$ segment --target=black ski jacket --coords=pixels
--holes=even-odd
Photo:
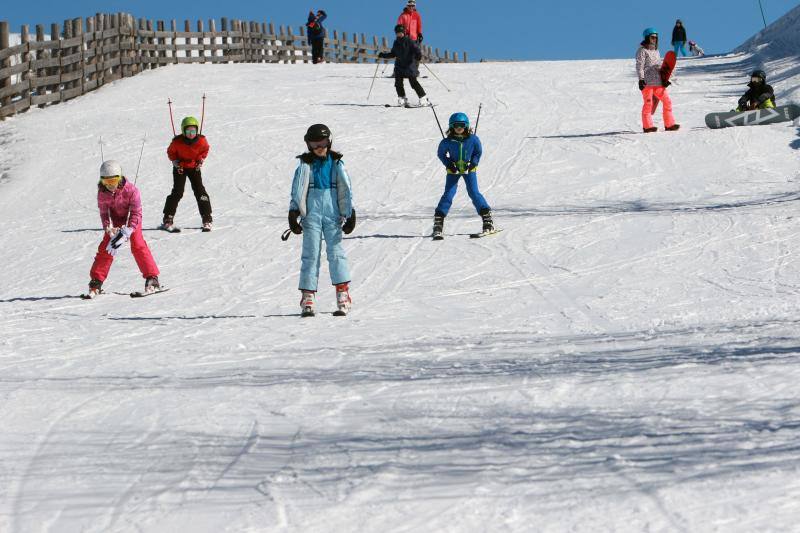
[[[676,42],[687,42],[686,28],[682,25],[680,26],[676,25],[673,30],[672,37],[672,42],[673,46]]]
[[[383,52],[379,54],[379,57],[388,59],[396,57],[394,73],[395,77],[414,78],[419,77],[419,62],[422,58],[421,51],[417,43],[412,41],[409,37],[405,36],[401,38],[396,39],[390,52]]]
[[[777,105],[775,99],[774,91],[771,85],[765,83],[763,84],[753,84],[752,82],[748,84],[749,89],[740,99],[738,103],[741,108],[757,107],[764,104],[767,100],[771,100],[773,105]]]

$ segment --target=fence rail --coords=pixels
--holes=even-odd
[[[92,17],[65,20],[63,25],[51,24],[48,37],[44,25],[37,25],[35,35],[31,35],[29,25],[21,26],[19,45],[10,46],[9,23],[0,20],[0,120],[35,106],[44,107],[74,98],[121,78],[133,76],[143,71],[174,64],[269,63],[311,63],[311,50],[302,25],[296,35],[291,27],[275,26],[271,23],[221,18],[219,31],[216,20],[197,21],[194,32],[190,21],[185,21],[181,32],[173,19],[169,31],[164,20],[137,19],[128,13],[98,14]],[[373,36],[368,42],[366,35],[334,31],[325,40],[324,61],[336,63],[364,63],[387,62],[377,57],[379,53],[390,49],[387,39]],[[451,53],[423,45],[423,62],[467,62],[467,54]]]

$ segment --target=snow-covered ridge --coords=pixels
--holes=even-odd
[[[734,50],[735,53],[750,53],[758,56],[765,60],[800,55],[800,4],[786,14],[746,41]]]

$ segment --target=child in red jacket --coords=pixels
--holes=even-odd
[[[202,219],[202,231],[206,232],[211,231],[212,223],[212,210],[210,200],[202,181],[201,168],[210,148],[205,136],[199,134],[199,123],[196,118],[191,116],[183,119],[181,126],[182,134],[174,137],[166,152],[173,165],[173,189],[166,199],[163,211],[164,216],[160,229],[172,232],[180,231],[174,224],[174,217],[179,202],[183,196],[186,180],[189,179]]]

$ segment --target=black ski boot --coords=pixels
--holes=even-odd
[[[435,213],[433,227],[432,236],[433,240],[443,240],[443,228],[444,220],[445,216],[439,213]]]
[[[486,234],[494,232],[495,230],[493,222],[491,210],[489,209],[485,209],[480,212],[482,219],[482,233]]]
[[[89,289],[88,293],[81,295],[81,298],[86,299],[95,299],[98,295],[103,293],[102,286],[103,282],[97,279],[91,279],[89,283]]]
[[[147,294],[159,291],[161,287],[160,286],[159,281],[157,276],[153,276],[146,278],[145,287],[144,293]]]

